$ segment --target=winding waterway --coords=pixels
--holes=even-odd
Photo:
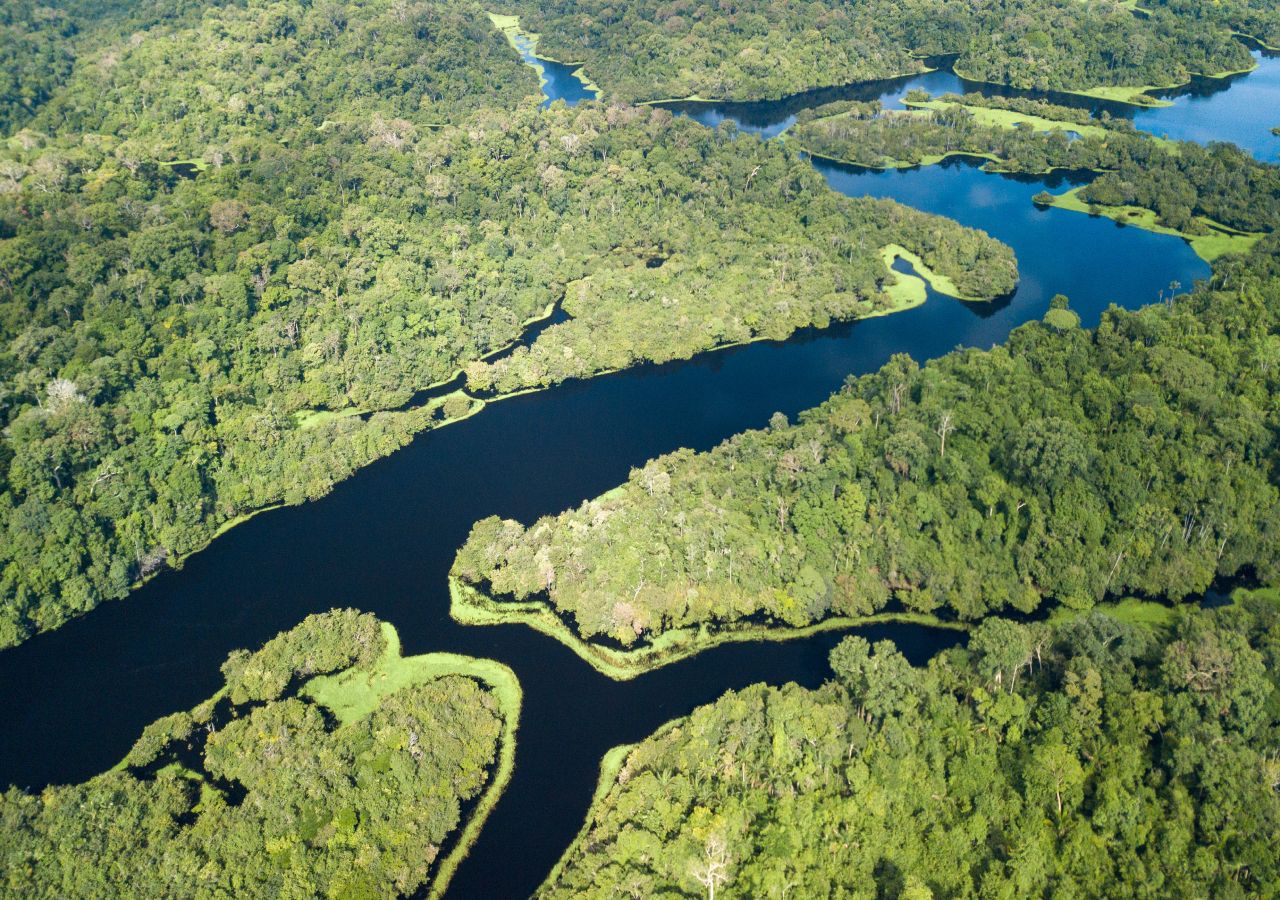
[[[1132,308],[1155,301],[1172,281],[1188,286],[1209,271],[1183,241],[1064,211],[1035,209],[1029,197],[1053,180],[993,176],[961,163],[904,172],[867,173],[825,162],[818,167],[837,191],[890,197],[985,229],[1015,248],[1023,276],[1016,294],[999,305],[962,304],[931,293],[927,304],[907,312],[706,355],[688,362],[644,367],[491,404],[480,416],[420,436],[409,447],[362,470],[320,501],[259,515],[127,598],[0,654],[0,782],[31,787],[84,779],[118,762],[146,724],[166,713],[190,707],[219,688],[219,664],[233,648],[256,646],[310,613],[344,605],[368,610],[399,627],[406,654],[450,651],[500,660],[514,669],[526,692],[514,777],[449,891],[456,897],[519,897],[534,890],[584,821],[602,754],[617,743],[630,742],[732,688],[759,682],[818,685],[828,674],[826,653],[841,637],[829,634],[795,642],[728,645],[623,684],[601,677],[565,647],[523,626],[463,628],[450,621],[445,576],[473,521],[494,513],[526,522],[577,504],[625,480],[630,468],[679,446],[706,449],[740,430],[763,425],[775,410],[792,415],[823,400],[850,374],[874,370],[899,351],[923,361],[962,345],[985,347],[1003,340],[1014,326],[1042,315],[1053,293],[1066,293],[1088,326],[1112,302]],[[870,639],[890,638],[916,663],[957,639],[953,635],[908,625],[861,629]],[[583,86],[568,68],[543,61],[552,97],[558,85]],[[899,93],[914,83],[955,77],[941,71],[893,85]],[[1243,79],[1203,102],[1228,102]],[[1246,110],[1255,118],[1280,107],[1274,102]]]
[[[720,101],[663,103],[664,107],[691,117],[712,128],[730,120],[741,130],[767,138],[778,136],[795,123],[795,116],[800,110],[839,100],[879,101],[888,109],[905,109],[902,100],[907,92],[918,88],[936,96],[947,93],[980,93],[988,95],[1037,97],[1065,105],[1132,119],[1137,128],[1172,139],[1208,143],[1212,141],[1231,141],[1266,163],[1280,160],[1280,138],[1270,130],[1280,124],[1280,53],[1253,49],[1254,71],[1221,78],[1196,77],[1188,85],[1152,94],[1173,104],[1167,107],[1144,108],[1055,91],[1035,92],[968,80],[953,74],[945,57],[926,61],[936,69],[924,74],[810,91],[773,101],[742,103]],[[565,66],[559,75],[581,85]]]

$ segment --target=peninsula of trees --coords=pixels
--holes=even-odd
[[[911,111],[881,111],[876,104],[838,103],[816,109],[788,132],[789,138],[814,154],[858,165],[887,168],[931,164],[953,155],[985,158],[990,171],[1038,174],[1058,169],[1097,172],[1098,178],[1067,196],[1081,206],[1142,227],[1148,221],[1133,210],[1149,213],[1150,224],[1185,236],[1208,258],[1247,248],[1258,234],[1275,231],[1280,222],[1280,167],[1259,162],[1238,147],[1225,143],[1202,144],[1161,140],[1135,129],[1127,119],[1093,118],[1083,111],[1034,100],[948,95],[935,99],[913,91],[906,99]],[[1061,199],[1042,193],[1046,205]]]
[[[513,674],[496,664],[427,657],[400,659],[395,632],[369,615],[347,610],[312,616],[253,653],[238,651],[223,667],[227,685],[217,695],[189,712],[173,713],[148,727],[120,766],[81,785],[49,787],[36,796],[12,787],[0,797],[0,892],[10,896],[150,897],[167,896],[383,897],[409,894],[435,880],[454,863],[443,855],[486,791],[502,788],[491,770],[500,750],[509,755],[519,702]]]
[[[848,638],[830,654],[835,679],[820,689],[751,687],[669,724],[644,742],[613,756],[588,824],[537,896],[929,897],[950,896],[1266,896],[1280,880],[1274,842],[1280,831],[1280,764],[1272,749],[1280,739],[1280,595],[1240,596],[1233,608],[1184,613],[1162,628],[1131,624],[1098,612],[1053,625],[1026,626],[991,618],[975,631],[967,649],[949,650],[922,669],[913,669],[891,644]]]
[[[543,602],[583,640],[642,648],[674,628],[735,629],[764,622],[783,629],[901,609],[975,621],[1002,610],[1034,611],[1045,601],[1082,610],[1115,593],[1194,598],[1217,578],[1250,569],[1263,579],[1280,580],[1279,418],[1273,399],[1280,387],[1280,287],[1275,238],[1267,238],[1248,258],[1223,258],[1212,284],[1135,313],[1112,308],[1095,331],[1083,330],[1061,297],[1043,320],[1017,329],[1003,347],[953,352],[922,367],[900,355],[875,374],[849,379],[844,389],[793,424],[778,414],[767,428],[734,436],[707,454],[681,450],[650,462],[606,495],[526,526],[492,517],[478,522],[454,564],[455,577],[488,593],[491,613],[522,600]]]
[[[1193,75],[1234,72],[1250,68],[1250,56],[1234,31],[1280,41],[1280,12],[1262,0],[1162,0],[1135,11],[1134,4],[1109,0],[997,0],[986,4],[962,0],[870,0],[853,4],[829,0],[806,3],[748,0],[728,6],[664,0],[613,3],[606,0],[517,1],[500,11],[519,13],[524,29],[539,34],[539,50],[554,58],[579,63],[608,96],[634,101],[698,98],[747,100],[780,97],[809,89],[922,71],[922,56],[956,54],[955,72],[971,79],[1029,88],[1084,92],[1111,99],[1151,102],[1138,95],[1142,87],[1181,85]]]
[[[1017,270],[1009,249],[979,232],[887,202],[837,196],[803,160],[774,144],[738,140],[659,110],[599,105],[538,111],[535,78],[476,7],[370,0],[349,16],[344,6],[255,2],[209,8],[195,24],[158,28],[79,57],[69,78],[0,152],[0,647],[127,593],[140,579],[204,546],[220,529],[262,508],[318,497],[360,465],[402,446],[414,432],[476,408],[467,396],[395,413],[418,391],[467,371],[475,388],[503,393],[618,368],[899,308],[881,248],[900,245],[968,295],[995,297],[1013,289]],[[506,359],[483,362],[561,300],[570,317]]]

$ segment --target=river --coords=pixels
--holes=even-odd
[[[841,637],[829,634],[797,642],[728,645],[623,684],[602,677],[565,647],[523,626],[463,628],[450,621],[445,576],[473,521],[494,513],[526,522],[575,505],[625,480],[631,467],[681,446],[702,450],[781,411],[791,416],[824,400],[850,374],[874,370],[899,351],[923,361],[962,345],[986,347],[1003,340],[1014,326],[1042,316],[1053,293],[1065,293],[1088,326],[1111,301],[1131,308],[1156,301],[1174,280],[1186,287],[1209,271],[1183,241],[1064,211],[1035,209],[1030,195],[1063,179],[1023,179],[984,174],[969,164],[953,164],[904,172],[868,173],[828,163],[818,167],[837,191],[890,197],[985,229],[1015,248],[1023,276],[1016,294],[999,304],[964,304],[931,293],[927,304],[906,312],[710,354],[685,362],[639,368],[495,403],[476,417],[420,436],[409,447],[362,470],[319,501],[259,515],[128,597],[0,654],[0,782],[30,787],[82,780],[118,762],[146,724],[162,715],[193,706],[220,687],[219,665],[232,648],[256,646],[313,612],[346,605],[368,610],[399,627],[406,654],[446,650],[500,660],[514,669],[526,693],[514,777],[450,889],[455,897],[519,897],[534,890],[584,821],[603,752],[615,744],[640,740],[662,723],[735,688],[758,682],[818,685],[828,675],[826,653]],[[913,662],[921,663],[957,637],[920,627],[887,626],[859,631],[872,639],[891,638]],[[548,92],[560,84],[581,85],[568,68],[545,62]],[[1248,77],[1202,102],[1227,103]],[[1255,116],[1280,107],[1273,103],[1250,106]]]

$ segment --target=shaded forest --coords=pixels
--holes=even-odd
[[[540,50],[553,58],[581,63],[608,95],[634,101],[695,97],[743,100],[780,97],[809,89],[922,71],[922,56],[957,53],[956,70],[967,78],[1035,89],[1083,90],[1103,86],[1169,86],[1185,83],[1193,73],[1212,74],[1249,68],[1250,57],[1231,31],[1280,34],[1280,14],[1265,0],[1188,0],[1151,4],[1149,14],[1136,13],[1129,4],[1107,0],[998,0],[988,3],[953,0],[781,2],[766,0],[698,4],[681,0],[646,0],[623,4],[597,0],[557,0],[551,3],[517,2],[499,11],[520,13],[523,28],[540,34]]]

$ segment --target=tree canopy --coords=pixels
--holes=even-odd
[[[968,293],[994,297],[1013,288],[1017,270],[1010,250],[982,233],[887,202],[841,198],[795,154],[653,110],[605,105],[537,110],[535,77],[474,6],[371,1],[346,5],[254,2],[209,8],[194,24],[160,26],[79,57],[70,79],[0,151],[0,598],[0,647],[126,593],[138,580],[202,547],[223,526],[264,507],[318,497],[358,467],[405,444],[414,432],[470,410],[469,400],[388,413],[466,367],[473,389],[506,392],[700,351],[893,308],[881,246],[906,246]],[[527,324],[561,300],[570,318],[502,360],[481,360],[518,340]]]
[[[924,55],[957,54],[956,71],[971,79],[1036,89],[1083,90],[1106,86],[1169,86],[1185,83],[1193,73],[1211,74],[1248,68],[1249,56],[1232,31],[1280,37],[1280,16],[1266,0],[1179,0],[1150,4],[1141,12],[1114,0],[1002,0],[980,3],[969,0],[868,0],[864,2],[755,0],[712,4],[658,0],[614,4],[605,0],[559,0],[535,3],[518,0],[502,11],[519,12],[523,27],[540,35],[539,50],[554,58],[583,63],[589,76],[610,95],[633,101],[697,97],[742,100],[779,97],[809,89],[922,71]]]
[[[471,678],[455,675],[411,683],[383,697],[370,714],[344,722],[298,689],[313,675],[371,670],[386,644],[374,617],[344,610],[313,616],[252,654],[241,650],[227,661],[227,688],[190,712],[177,713],[149,725],[121,766],[80,785],[49,787],[36,796],[11,787],[0,799],[0,893],[30,897],[79,896],[107,897],[182,896],[371,897],[409,894],[433,877],[440,849],[461,824],[465,806],[486,788],[497,752],[503,713],[491,691]]]
[[[891,644],[849,637],[830,654],[835,678],[819,690],[756,686],[724,697],[666,726],[627,753],[580,835],[538,896],[717,896],[721,897],[850,896],[1266,896],[1280,883],[1274,845],[1280,837],[1280,769],[1272,749],[1280,738],[1280,608],[1274,593],[1241,599],[1236,608],[1186,613],[1170,630],[1156,633],[1097,612],[1049,627],[990,618],[975,633],[967,649],[948,650],[923,669],[913,669]]]
[[[584,638],[633,644],[683,626],[731,627],[761,618],[776,626],[804,626],[835,615],[858,616],[898,608],[975,620],[1004,609],[1033,611],[1046,601],[1084,609],[1114,593],[1192,598],[1218,578],[1251,569],[1266,579],[1280,578],[1280,490],[1274,476],[1280,453],[1275,395],[1280,385],[1280,283],[1276,266],[1277,238],[1268,238],[1248,257],[1221,264],[1213,282],[1136,313],[1112,308],[1090,332],[1059,301],[1042,322],[1016,329],[1005,345],[986,351],[961,349],[922,366],[901,354],[877,372],[852,379],[827,402],[790,423],[779,414],[768,428],[736,435],[706,454],[681,450],[648,462],[615,491],[527,526],[493,517],[478,522],[455,562],[454,573],[497,599],[542,598]]]

